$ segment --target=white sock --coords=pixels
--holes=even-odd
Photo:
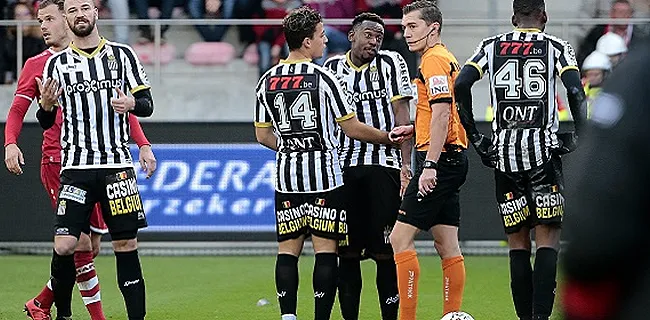
[[[281,316],[281,320],[297,320],[297,319],[296,315],[292,314],[286,314]]]

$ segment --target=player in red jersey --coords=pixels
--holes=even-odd
[[[46,61],[51,55],[66,48],[70,42],[68,35],[68,28],[62,15],[63,0],[44,0],[39,3],[38,17],[45,42],[50,48],[27,60],[21,73],[13,101],[7,118],[5,130],[5,163],[9,171],[17,175],[22,175],[23,155],[16,143],[21,130],[25,115],[33,101],[41,97],[41,93],[53,95],[58,91],[54,83],[40,83]],[[77,273],[76,278],[81,294],[92,320],[101,320],[105,319],[102,311],[98,279],[95,271],[93,258],[99,253],[101,237],[108,231],[102,217],[101,209],[98,204],[90,217],[91,235],[81,234],[74,256]],[[61,170],[61,152],[60,137],[63,120],[60,107],[54,126],[44,131],[43,136],[41,168],[41,180],[55,209],[60,182],[58,177]],[[140,164],[147,172],[147,177],[152,175],[156,167],[156,161],[148,141],[136,117],[129,115],[130,135],[140,148]],[[26,303],[25,308],[28,316],[34,320],[51,319],[50,312],[54,297],[49,281],[39,295]]]

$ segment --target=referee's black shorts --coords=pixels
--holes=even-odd
[[[344,257],[383,258],[387,256],[392,257],[393,253],[389,237],[396,220],[401,200],[399,195],[400,185],[400,170],[376,165],[365,165],[345,168],[343,172],[347,201],[347,213],[348,235],[346,239],[339,242],[339,254]]]
[[[112,240],[121,240],[132,239],[136,237],[138,229],[146,227],[147,223],[141,198],[138,190],[135,170],[131,167],[126,168],[88,169],[66,169],[62,171],[60,178],[61,184],[58,195],[57,202],[55,235],[72,235],[78,238],[81,232],[90,233],[90,216],[97,201],[101,205],[103,217],[108,227]]]
[[[502,223],[506,234],[510,234],[518,232],[524,227],[532,228],[539,224],[561,226],[564,214],[564,198],[563,193],[564,185],[561,158],[557,155],[552,155],[551,159],[542,165],[523,172],[507,173],[495,170],[496,196]]]
[[[417,170],[406,190],[398,217],[398,221],[408,224],[423,230],[427,230],[436,225],[460,226],[460,207],[459,198],[460,188],[465,182],[468,170],[468,160],[466,151],[456,151],[442,152],[438,161],[437,178],[437,184],[433,191],[423,197],[418,196],[419,179],[422,173],[422,164],[426,158],[426,151],[418,151],[416,155],[417,163]]]

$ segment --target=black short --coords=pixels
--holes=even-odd
[[[347,233],[345,202],[343,191],[344,187],[339,187],[332,190],[318,193],[284,193],[276,191],[275,196],[276,222],[276,230],[278,242],[297,238],[303,235],[312,235],[324,238],[336,240],[344,239]]]
[[[564,214],[563,179],[562,164],[559,156],[554,155],[551,159],[541,166],[524,172],[506,173],[495,170],[496,196],[504,228],[507,234],[516,233],[523,227],[533,227],[540,224],[561,226],[562,219]]]
[[[393,253],[389,237],[396,220],[401,201],[399,194],[400,186],[400,170],[379,166],[356,166],[344,169],[343,175],[346,191],[348,209],[347,213],[348,235],[346,239],[339,242],[339,254],[357,257],[361,256],[375,258],[379,255],[387,255],[392,257]]]
[[[113,168],[109,169],[67,169],[62,171],[60,179],[61,183],[58,195],[57,202],[55,235],[72,235],[78,238],[81,232],[89,234],[90,228],[89,220],[95,204],[99,202],[102,208],[102,214],[111,235],[114,240],[126,239],[135,237],[139,228],[145,228],[147,224],[143,206],[138,189],[134,168]]]
[[[436,186],[432,192],[423,197],[418,196],[419,178],[422,172],[422,163],[426,158],[426,152],[422,151],[418,151],[416,157],[418,164],[418,168],[414,176],[407,187],[398,216],[398,221],[414,226],[422,230],[428,230],[435,225],[442,224],[440,225],[460,226],[460,207],[459,198],[460,188],[465,182],[468,170],[468,159],[465,151],[456,151],[442,152],[438,161],[437,178],[437,182]]]

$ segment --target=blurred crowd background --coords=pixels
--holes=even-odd
[[[100,33],[110,40],[131,44],[145,65],[155,66],[146,70],[156,86],[191,92],[197,86],[187,86],[188,80],[201,81],[217,89],[218,109],[227,111],[224,119],[204,109],[207,100],[196,99],[196,91],[190,96],[181,93],[169,97],[172,105],[163,107],[163,120],[235,121],[247,121],[252,107],[246,107],[244,112],[234,104],[248,103],[242,88],[252,88],[258,76],[288,53],[279,22],[272,23],[256,20],[234,23],[227,19],[280,19],[290,10],[303,5],[309,5],[319,10],[324,18],[348,21],[360,12],[370,11],[389,19],[401,19],[401,7],[412,0],[94,0],[100,12]],[[546,0],[550,23],[547,31],[572,43],[584,76],[585,89],[589,95],[595,95],[602,80],[631,47],[650,35],[649,13],[650,9],[632,0]],[[438,0],[447,24],[443,32],[443,40],[461,62],[469,56],[480,39],[493,33],[510,30],[511,1],[499,0]],[[0,27],[0,84],[0,99],[6,96],[17,79],[21,62],[45,49],[39,28],[35,21],[37,0],[0,0],[2,20],[21,20],[33,22],[22,26],[22,41],[18,41],[17,27],[6,24]],[[399,24],[388,23],[383,48],[397,51],[403,55],[409,64],[411,76],[415,77],[418,58],[407,50]],[[350,23],[336,24],[327,23],[326,32],[329,39],[326,56],[316,63],[322,63],[329,55],[345,53],[349,48],[347,35]],[[196,109],[185,114],[190,118],[172,114],[173,106],[184,99],[196,102],[184,106]],[[151,20],[149,25],[124,24],[126,19]],[[484,112],[485,120],[490,120],[491,110],[487,103],[476,112]],[[614,19],[626,19],[635,18],[634,23],[616,23]],[[606,23],[591,23],[592,19],[608,19]],[[198,24],[192,19],[202,19],[210,24]],[[22,50],[18,50],[18,43],[22,43]],[[563,117],[568,118],[568,112],[563,112]]]

